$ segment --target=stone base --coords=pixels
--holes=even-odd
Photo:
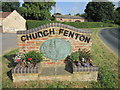
[[[97,81],[98,73],[98,71],[93,71],[95,72],[78,72],[73,74],[72,78],[75,78],[71,81]]]
[[[87,67],[83,68],[85,67],[70,67],[70,65],[68,64],[64,65],[66,64],[62,64],[60,65],[54,64],[56,65],[55,67],[53,63],[52,66],[50,63],[49,67],[46,67],[44,63],[43,65],[41,62],[39,69],[38,67],[37,72],[34,72],[35,71],[25,73],[19,71],[22,71],[22,69],[13,69],[14,71],[12,74],[13,78],[13,82],[31,81],[38,80],[48,80],[63,81],[97,81],[98,73],[98,67],[94,66],[96,67],[91,67],[85,68]],[[30,70],[34,70],[36,71],[36,69],[28,69]],[[28,70],[27,68],[26,70]]]
[[[39,76],[39,80],[48,80],[61,81],[97,81],[98,73],[99,72],[77,72],[79,73],[75,73],[70,75],[63,75],[49,76]]]
[[[41,75],[43,76],[36,74],[15,74],[11,75],[13,76],[13,82],[19,82],[28,81],[43,80],[47,80],[62,81],[97,81],[98,72],[77,72],[79,73],[75,73],[70,75],[63,75],[49,76],[45,76]]]
[[[13,80],[13,82],[18,82],[25,81],[38,80],[38,73],[32,73],[28,74],[24,73],[25,74],[12,74]]]

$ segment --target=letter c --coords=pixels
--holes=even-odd
[[[21,39],[24,43],[26,41],[26,37],[25,39],[26,36],[22,36]]]

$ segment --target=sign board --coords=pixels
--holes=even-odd
[[[92,40],[91,41],[92,34],[91,30],[86,30],[78,29],[74,27],[71,26],[58,23],[52,23],[48,24],[35,28],[25,31],[17,31],[18,45],[20,53],[21,52],[26,51],[26,52],[34,50],[40,52],[42,52],[45,58],[46,57],[48,59],[57,60],[61,60],[63,59],[72,52],[77,51],[80,47],[80,49],[84,49],[91,50]]]

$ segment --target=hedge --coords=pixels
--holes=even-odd
[[[43,21],[31,20],[27,20],[27,29],[30,29],[35,28],[42,25],[52,23],[60,23],[72,26],[78,28],[93,28],[106,27],[117,27],[117,25],[108,23],[98,22],[66,22],[52,21]]]

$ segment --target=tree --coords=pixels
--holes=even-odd
[[[60,13],[56,13],[53,15],[63,15]]]
[[[92,0],[92,2],[109,2],[109,0]]]
[[[18,10],[18,9],[20,5],[20,3],[18,2],[2,2],[2,11],[5,12],[12,12],[14,10]]]
[[[120,7],[119,7],[115,10],[118,11],[120,14]]]
[[[78,14],[75,14],[75,16],[81,16],[80,13],[76,13]]]
[[[120,7],[119,7],[117,8],[116,9],[114,14],[115,16],[115,23],[120,25]]]
[[[20,7],[18,11],[23,17],[27,19],[40,20],[46,20],[47,18],[47,20],[51,19],[51,15],[50,11],[52,8],[52,6],[55,6],[55,2],[23,2],[25,3],[21,6],[23,7]]]
[[[87,19],[87,15],[88,14],[85,13],[81,14],[81,17],[85,17],[83,18]]]
[[[88,21],[103,22],[113,22],[114,20],[113,21],[114,17],[114,6],[112,2],[89,2],[86,7],[85,12],[86,12]]]

